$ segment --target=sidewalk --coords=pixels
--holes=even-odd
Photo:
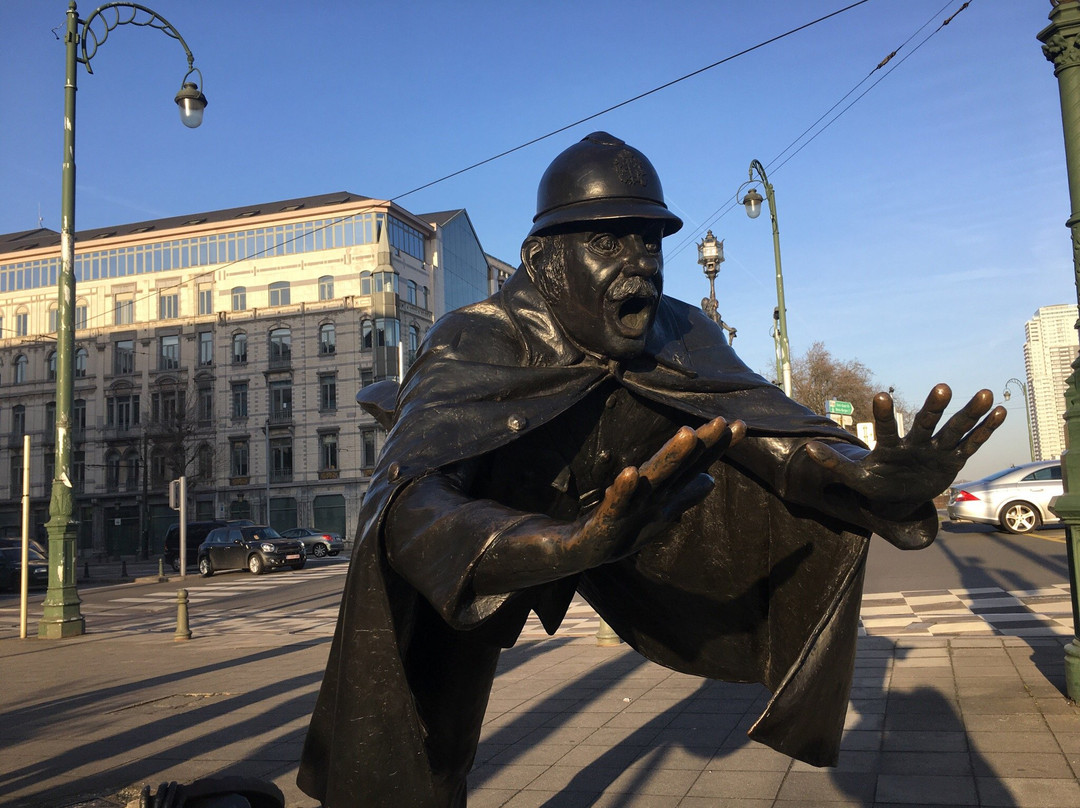
[[[470,808],[542,806],[725,806],[1010,806],[1044,808],[1080,806],[1080,709],[1063,697],[1063,639],[1009,637],[860,639],[855,684],[839,768],[813,769],[747,740],[745,733],[767,698],[761,687],[705,681],[657,667],[623,646],[599,649],[591,638],[556,637],[520,643],[503,654],[470,787]],[[171,633],[93,633],[63,641],[0,639],[3,692],[0,719],[0,805],[123,807],[144,785],[228,774],[255,776],[278,784],[291,808],[316,806],[294,786],[296,765],[330,643],[326,638],[262,632],[200,637],[197,617],[193,617],[193,640],[175,643]]]

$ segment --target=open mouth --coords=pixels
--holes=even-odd
[[[620,329],[625,336],[640,336],[647,330],[656,305],[656,297],[649,295],[647,296],[632,296],[618,302],[617,317]]]

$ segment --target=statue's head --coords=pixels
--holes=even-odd
[[[558,155],[545,172],[539,186],[533,227],[522,247],[522,262],[551,307],[561,326],[580,347],[595,354],[618,359],[632,358],[642,351],[656,312],[663,281],[661,239],[681,229],[682,221],[667,209],[657,171],[642,153],[606,132],[595,132]]]

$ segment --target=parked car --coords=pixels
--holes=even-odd
[[[1063,487],[1060,460],[1053,460],[1027,464],[1002,470],[977,481],[955,485],[949,489],[947,513],[950,520],[996,524],[1006,531],[1016,534],[1028,533],[1044,524],[1059,521],[1049,509],[1050,500],[1063,493]]]
[[[186,528],[186,561],[189,566],[196,564],[198,549],[213,529],[233,525],[253,525],[252,520],[217,520],[188,522]],[[173,524],[167,530],[165,535],[163,556],[166,563],[170,565],[174,571],[179,571],[180,567],[179,536],[179,524]]]
[[[285,539],[271,527],[263,525],[231,525],[212,529],[197,550],[198,568],[201,576],[208,577],[217,571],[235,569],[247,569],[253,574],[258,575],[268,570],[288,566],[296,570],[302,569],[306,561],[305,545],[298,539]]]
[[[2,546],[0,550],[0,590],[19,591],[21,584],[21,546]],[[48,583],[48,564],[44,556],[31,546],[28,550],[28,581],[29,587],[46,587]]]
[[[344,542],[342,537],[337,533],[315,530],[310,528],[299,527],[281,531],[283,537],[300,539],[308,550],[309,554],[319,558],[327,556],[337,556],[344,548]]]

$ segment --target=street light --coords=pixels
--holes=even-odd
[[[112,29],[125,24],[156,28],[179,42],[187,54],[188,68],[175,99],[185,126],[198,127],[207,102],[196,84],[188,81],[194,72],[202,79],[201,72],[194,68],[194,56],[176,29],[156,12],[135,3],[115,2],[100,6],[85,20],[79,19],[75,1],[68,8],[65,39],[66,67],[65,77],[61,220],[61,248],[58,286],[55,477],[52,483],[47,529],[49,540],[49,580],[39,627],[39,637],[55,639],[84,634],[85,625],[76,588],[74,498],[71,478],[71,420],[74,398],[74,324],[75,302],[74,244],[75,220],[75,139],[77,68],[81,62],[92,75],[91,60]],[[100,36],[91,26],[99,19],[105,32]]]
[[[718,301],[715,295],[715,279],[719,271],[720,264],[724,262],[723,245],[723,240],[717,240],[710,229],[706,236],[698,245],[698,263],[702,265],[704,273],[709,281],[710,292],[709,297],[702,299],[701,307],[708,317],[727,332],[729,344],[733,344],[736,333],[736,329],[724,323],[718,311]]]
[[[1029,454],[1031,462],[1035,460],[1034,453],[1034,448],[1033,435],[1030,410],[1026,385],[1015,378],[1011,378],[1006,382],[1006,386],[1003,392],[1003,399],[1009,402],[1011,395],[1009,385],[1014,384],[1018,387],[1023,396],[1025,412],[1027,421],[1027,430],[1029,442]]]
[[[777,301],[776,320],[776,337],[778,348],[781,380],[784,392],[790,397],[792,393],[790,345],[788,336],[782,274],[779,235],[775,200],[772,186],[769,182],[763,166],[758,160],[753,159],[749,168],[749,180],[741,185],[736,194],[736,199],[746,186],[756,182],[754,175],[756,171],[764,188],[771,215],[776,276]],[[760,215],[763,198],[755,188],[751,187],[741,201],[750,219],[755,219]]]
[[[1052,0],[1051,24],[1037,35],[1043,46],[1043,53],[1054,66],[1054,73],[1058,80],[1071,211],[1065,226],[1070,227],[1072,244],[1080,244],[1080,61],[1076,57],[1080,36],[1080,5],[1074,0]],[[1064,485],[1064,494],[1052,502],[1052,509],[1066,524],[1068,563],[1074,636],[1065,648],[1066,694],[1074,701],[1080,701],[1080,573],[1076,565],[1080,554],[1080,358],[1072,364],[1073,372],[1068,379],[1065,397],[1066,446],[1070,447],[1061,456]],[[1073,249],[1073,276],[1080,302],[1080,251]]]

